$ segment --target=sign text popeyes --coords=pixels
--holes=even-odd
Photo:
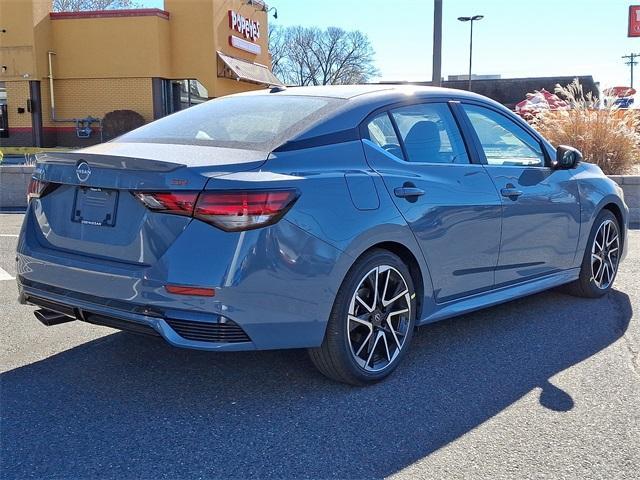
[[[245,38],[255,42],[260,38],[260,23],[243,16],[232,10],[229,10],[229,24],[231,29],[236,31],[244,36]]]

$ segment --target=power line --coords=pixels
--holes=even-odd
[[[630,66],[630,87],[633,88],[634,80],[634,66],[638,64],[638,61],[636,61],[636,58],[640,57],[640,54],[636,53],[631,53],[631,54],[620,57],[623,59],[628,59],[628,60],[625,64]]]

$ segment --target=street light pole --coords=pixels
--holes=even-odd
[[[442,45],[442,16],[443,0],[434,0],[434,15],[433,38],[432,82],[433,86],[441,86],[442,82],[441,83]]]
[[[471,86],[472,78],[471,80],[472,70],[472,63],[473,41],[473,25],[474,21],[479,21],[485,17],[482,15],[475,15],[468,17],[458,17],[458,20],[464,22],[470,22],[470,32],[469,61],[468,84],[468,91],[471,91]]]

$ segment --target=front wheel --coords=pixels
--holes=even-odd
[[[357,385],[363,385],[379,381],[389,375],[397,366],[406,352],[412,337],[416,314],[414,285],[408,268],[398,256],[385,250],[373,250],[359,259],[346,276],[336,297],[322,345],[309,351],[311,359],[317,368],[326,376],[337,381]]]
[[[620,227],[616,217],[608,210],[603,210],[598,215],[593,225],[584,255],[579,278],[568,286],[568,292],[574,295],[589,298],[597,298],[603,296],[611,289],[616,276],[622,247]]]

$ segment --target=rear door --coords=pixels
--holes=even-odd
[[[472,162],[450,107],[445,101],[419,104],[384,111],[370,118],[362,132],[366,138],[363,142],[368,162],[383,178],[388,191],[417,238],[428,264],[437,302],[444,302],[492,288],[494,283],[494,271],[498,258],[500,238],[501,203],[491,179],[481,164]]]
[[[503,215],[500,257],[496,271],[496,286],[522,281],[571,267],[577,247],[579,231],[580,208],[578,187],[571,170],[554,170],[550,168],[543,146],[536,136],[505,114],[488,106],[473,104],[462,104],[463,108],[475,132],[479,151],[486,162],[486,168],[501,195]]]

